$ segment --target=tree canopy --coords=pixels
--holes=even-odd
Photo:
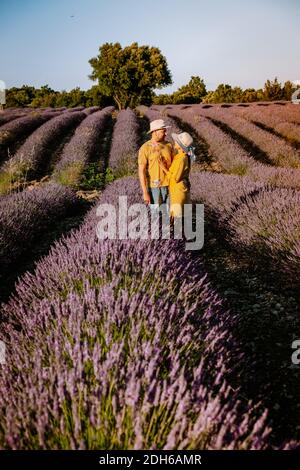
[[[198,103],[202,101],[202,99],[207,93],[206,87],[204,83],[203,79],[198,76],[192,76],[188,84],[182,86],[178,90],[173,93],[173,103],[176,104],[186,103],[187,104]]]
[[[100,92],[105,96],[113,98],[119,109],[129,107],[133,108],[141,104],[150,104],[154,95],[154,89],[163,87],[172,84],[171,72],[169,71],[166,59],[157,47],[144,46],[140,46],[135,42],[129,46],[122,48],[120,43],[105,43],[100,47],[98,56],[88,60],[93,70],[89,77],[96,82],[97,79]]]

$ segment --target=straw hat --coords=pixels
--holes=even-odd
[[[183,133],[175,134],[177,133],[172,133],[172,137],[175,142],[187,153],[190,149],[191,146],[193,142],[193,139],[190,134],[186,132],[181,132]]]
[[[172,127],[166,125],[164,120],[162,119],[156,119],[158,120],[151,121],[150,124],[150,131],[149,129],[148,134],[153,132],[154,131],[162,129],[166,129]]]

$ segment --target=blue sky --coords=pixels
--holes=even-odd
[[[88,79],[91,69],[88,60],[97,55],[99,46],[106,42],[120,42],[122,46],[136,42],[158,47],[167,59],[174,83],[160,92],[170,92],[187,83],[192,75],[200,75],[204,80],[208,89],[215,89],[219,83],[228,83],[234,86],[261,88],[267,78],[272,79],[276,76],[281,81],[300,79],[299,47],[300,41],[300,0],[292,0],[138,0],[0,0],[0,78],[9,87],[25,84],[39,86],[46,84],[57,90],[69,90],[77,86],[87,90],[95,83]]]

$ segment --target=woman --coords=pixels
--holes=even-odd
[[[167,169],[162,160],[158,160],[161,167],[166,174],[169,180],[170,213],[171,218],[182,217],[184,209],[184,204],[190,204],[190,185],[189,178],[191,163],[191,159],[194,155],[192,146],[193,138],[187,132],[183,132],[179,134],[172,133],[172,137],[174,141],[174,147],[175,153],[169,170]]]

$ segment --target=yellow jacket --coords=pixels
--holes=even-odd
[[[190,192],[188,184],[189,175],[190,171],[189,159],[187,154],[180,150],[174,157],[171,165],[167,174],[169,182],[170,210],[171,213],[174,217],[182,215],[182,209],[184,205],[190,203]],[[180,206],[174,206],[175,204]]]

